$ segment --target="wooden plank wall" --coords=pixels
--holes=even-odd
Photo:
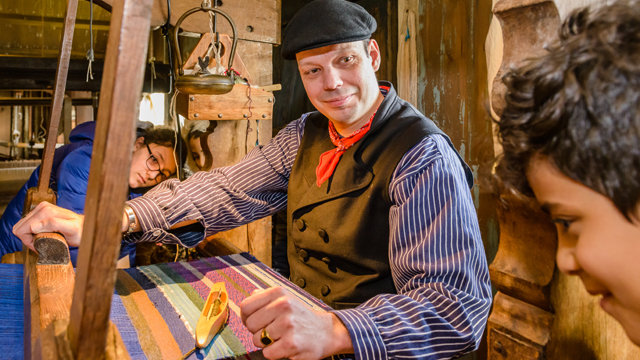
[[[488,100],[487,83],[487,72],[484,49],[484,44],[491,20],[491,0],[458,1],[448,0],[418,1],[417,26],[418,109],[437,124],[450,138],[462,157],[473,170],[475,181],[472,193],[479,220],[483,240],[489,263],[494,259],[498,244],[498,224],[491,192],[488,186],[483,186],[480,180],[489,173],[491,161],[493,157],[493,142],[491,120],[487,113]],[[486,349],[483,344],[478,352],[465,357],[465,359],[486,359]]]

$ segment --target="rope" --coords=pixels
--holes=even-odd
[[[161,26],[161,32],[166,42],[166,48],[169,49],[168,52],[169,70],[170,80],[169,82],[170,88],[168,93],[171,93],[173,85],[173,79],[175,79],[173,63],[172,54],[171,47],[172,49],[171,41],[169,37],[169,31],[171,15],[171,9],[170,0],[167,0],[167,20],[165,24]]]
[[[39,130],[38,135],[38,142],[43,142],[46,137],[47,133],[47,129],[44,126],[45,117],[44,116],[44,111],[40,111],[40,115],[41,119],[39,125],[39,126],[42,131],[41,133]]]
[[[221,62],[220,55],[222,46],[219,41],[219,34],[214,29],[214,23],[218,20],[212,12],[208,12],[209,16],[210,38],[211,45],[209,49],[208,55],[211,57],[213,51],[214,58],[216,62],[215,69],[211,72],[214,74],[221,74],[225,69],[221,66]],[[215,44],[214,41],[214,35],[215,37]]]
[[[150,65],[151,74],[150,81],[150,92],[153,93],[154,91],[154,79],[156,79],[155,62],[156,58],[153,56],[154,52],[153,42],[150,38],[149,45],[149,57],[148,62]]]
[[[252,115],[251,104],[252,106],[251,89],[251,85],[247,80],[248,92],[248,111],[249,113],[247,117],[247,127],[245,137],[245,155],[248,154],[248,138],[249,134],[252,130],[250,126],[250,123]],[[256,139],[256,146],[258,143],[258,139]],[[257,133],[257,137],[259,135],[258,131]],[[258,121],[257,120],[257,125],[259,125]]]
[[[178,144],[178,132],[180,127],[179,120],[176,114],[176,100],[179,90],[176,89],[171,99],[169,113],[177,129],[174,133],[174,139],[175,139],[173,155],[174,159],[177,169],[178,179],[182,181],[180,174],[180,169],[181,165],[176,157],[176,151]]]
[[[93,0],[90,0],[90,21],[89,25],[90,35],[90,48],[87,52],[86,56],[88,61],[89,61],[88,65],[86,81],[88,83],[89,79],[93,80],[92,65],[93,60],[94,62],[94,55],[93,32],[92,28],[93,20]]]

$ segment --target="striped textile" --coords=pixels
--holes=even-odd
[[[390,210],[389,260],[393,278],[398,294],[380,294],[355,309],[335,311],[350,332],[356,359],[449,359],[474,350],[479,346],[491,305],[491,288],[486,257],[474,205],[463,168],[445,136],[432,135],[425,138],[406,153],[397,166],[390,180],[389,196],[393,204]],[[169,180],[160,184],[143,196],[128,202],[135,212],[143,231],[142,236],[132,234],[124,242],[143,242],[179,243],[191,248],[206,237],[273,214],[286,206],[289,177],[298,152],[308,113],[291,123],[265,145],[257,146],[238,164],[196,173],[185,181]],[[205,228],[204,232],[189,232],[177,236],[167,231],[173,225],[184,220],[198,220]],[[400,101],[394,91],[389,91],[384,101]]]
[[[312,308],[330,310],[327,306],[291,283],[247,253],[222,257],[203,259],[196,261],[161,264],[121,270],[117,271],[116,292],[112,304],[111,319],[119,330],[128,351],[132,359],[178,359],[195,346],[195,328],[205,302],[214,283],[224,281],[229,295],[230,317],[227,325],[208,347],[190,356],[190,359],[223,359],[241,356],[246,359],[263,359],[260,350],[253,345],[252,335],[241,322],[239,305],[254,289],[263,289],[275,286],[284,286]]]
[[[19,264],[0,264],[0,310],[0,346],[1,359],[12,360],[24,359],[23,327],[24,319],[23,292],[23,265]]]

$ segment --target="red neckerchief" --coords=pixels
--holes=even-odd
[[[337,147],[320,155],[319,164],[316,169],[317,183],[318,187],[320,187],[322,183],[331,177],[343,153],[361,139],[370,129],[372,121],[377,111],[377,109],[366,124],[362,127],[346,137],[340,137],[331,121],[329,121],[329,132],[332,143]]]

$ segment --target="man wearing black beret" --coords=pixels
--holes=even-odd
[[[293,18],[284,32],[282,54],[286,59],[296,59],[307,94],[318,111],[306,114],[291,123],[266,145],[257,147],[235,166],[196,173],[186,181],[168,180],[139,199],[127,202],[136,215],[132,224],[125,216],[122,229],[143,230],[143,235],[128,236],[126,240],[177,243],[192,247],[205,237],[270,215],[288,206],[288,253],[292,281],[336,310],[327,313],[313,310],[282,288],[272,288],[255,293],[240,304],[242,319],[266,358],[317,359],[336,354],[354,354],[356,359],[416,358],[425,359],[451,358],[476,349],[484,329],[491,302],[490,280],[475,210],[469,189],[474,179],[446,135],[415,108],[398,97],[390,82],[377,81],[375,74],[381,63],[379,46],[370,37],[376,28],[376,21],[359,5],[342,0],[316,0],[303,7]],[[204,233],[186,233],[178,237],[166,231],[186,220],[198,220],[205,229]],[[26,243],[30,240],[32,222],[53,223],[37,215],[14,230]],[[42,226],[42,231],[62,231],[68,238],[82,232]]]

